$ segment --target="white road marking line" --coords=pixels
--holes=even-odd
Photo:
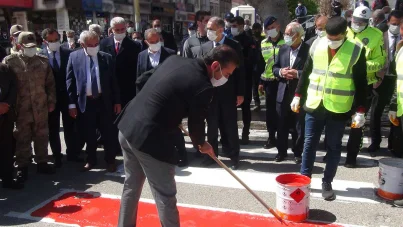
[[[192,167],[186,168],[176,168],[176,174],[175,178],[176,182],[181,183],[228,188],[244,189],[241,185],[224,170],[220,169],[215,169]],[[333,189],[337,197],[335,201],[348,202],[357,202],[377,204],[380,203],[378,198],[375,193],[375,186],[373,183],[341,180],[334,180],[332,184]],[[275,193],[277,185],[275,178],[280,174],[263,173],[242,171],[241,171],[235,171],[238,176],[252,189],[258,191]],[[321,192],[322,178],[312,178],[311,187],[311,197],[323,200],[322,199]],[[123,167],[119,165],[118,172],[114,173],[107,173],[106,175],[110,176],[125,177]],[[180,173],[182,172],[186,172],[186,174]]]
[[[62,189],[59,193],[44,201],[38,205],[34,207],[28,211],[22,213],[18,212],[14,212],[12,211],[4,215],[5,216],[41,222],[55,224],[63,226],[73,226],[75,227],[80,225],[73,224],[69,224],[57,222],[53,219],[49,218],[40,218],[31,216],[32,212],[42,207],[52,201],[60,197],[66,193],[72,192],[83,193],[87,193],[89,192],[70,189]],[[231,212],[241,214],[254,215],[264,217],[269,217],[273,218],[274,216],[270,214],[266,213],[259,213],[243,211],[221,208],[205,206],[188,204],[181,203],[177,203],[177,206],[188,208],[193,208],[198,209],[215,211],[222,212]],[[318,223],[339,225],[347,227],[362,227],[364,226],[344,224],[330,222],[307,219],[307,221]],[[121,200],[121,196],[117,195],[108,194],[100,193],[100,197],[106,198],[117,199]],[[155,204],[154,199],[140,198],[140,202]],[[90,227],[89,225],[84,227]]]

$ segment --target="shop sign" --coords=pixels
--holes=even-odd
[[[114,4],[115,8],[115,13],[122,14],[131,15],[135,14],[134,13],[133,5],[124,4],[120,4],[116,3]]]
[[[82,0],[82,6],[85,11],[102,11],[102,0]]]
[[[52,10],[65,8],[65,0],[36,0],[35,2],[34,9],[37,10]]]
[[[1,0],[0,2],[0,6],[14,7],[25,8],[33,8],[33,0]]]
[[[103,0],[102,3],[102,11],[105,12],[114,12],[115,10],[115,6],[113,0]]]

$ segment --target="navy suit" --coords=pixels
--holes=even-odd
[[[278,128],[277,135],[277,148],[280,156],[286,156],[288,147],[288,135],[291,128],[291,132],[293,140],[293,152],[296,157],[301,157],[303,149],[304,137],[304,114],[302,108],[300,109],[300,113],[296,114],[291,110],[290,105],[295,94],[299,79],[287,80],[280,76],[280,70],[283,68],[289,67],[298,71],[298,75],[302,77],[302,72],[309,53],[309,45],[303,42],[302,43],[293,65],[290,67],[290,57],[291,47],[287,45],[283,45],[280,49],[277,57],[273,66],[273,73],[279,80],[276,102],[276,108],[278,120],[277,127]],[[301,99],[301,107],[303,103]]]
[[[137,70],[137,75],[138,77],[142,75],[143,73],[152,69],[153,68],[151,64],[151,62],[149,58],[148,49],[146,49],[141,52],[138,57]],[[167,58],[172,55],[174,55],[176,54],[174,50],[165,47],[161,47],[161,53],[159,63],[160,64]]]
[[[60,60],[59,67],[53,65],[51,61],[53,61],[51,57],[48,52],[47,48],[42,49],[39,54],[49,57],[49,62],[52,67],[53,74],[55,78],[56,86],[56,94],[57,99],[56,106],[54,111],[49,113],[48,121],[49,129],[49,142],[54,158],[57,159],[62,157],[61,149],[60,130],[60,117],[62,113],[62,118],[65,142],[66,144],[66,151],[68,159],[76,159],[79,154],[79,150],[77,146],[75,134],[75,123],[74,119],[70,117],[68,109],[68,104],[69,104],[67,91],[66,86],[66,71],[69,58],[70,54],[73,50],[68,49],[60,47],[59,51],[60,55]]]
[[[116,128],[113,124],[114,116],[113,110],[115,104],[120,104],[120,95],[119,88],[116,81],[114,68],[115,63],[111,55],[100,51],[97,56],[98,60],[100,84],[102,92],[98,97],[87,96],[86,90],[87,78],[86,55],[83,48],[71,53],[67,68],[67,89],[69,97],[69,104],[75,104],[78,112],[77,120],[78,124],[78,132],[81,133],[80,137],[84,139],[87,144],[86,150],[88,155],[87,162],[93,165],[97,163],[96,155],[97,141],[96,128],[100,129],[104,141],[105,151],[105,160],[109,165],[114,162],[116,154],[116,148],[113,144],[117,143],[116,132]]]

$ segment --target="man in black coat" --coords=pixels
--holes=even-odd
[[[208,36],[209,40],[213,40],[201,45],[200,56],[203,56],[216,47],[224,44],[229,46],[235,50],[240,59],[240,67],[235,70],[233,74],[225,85],[215,89],[215,97],[210,106],[207,120],[208,126],[208,140],[212,145],[217,156],[218,156],[218,129],[220,129],[221,139],[223,146],[223,152],[227,154],[232,160],[231,168],[238,169],[240,147],[239,140],[237,120],[237,106],[240,106],[244,102],[245,88],[245,74],[242,47],[238,42],[226,37],[223,32],[224,32],[225,24],[224,20],[218,17],[212,17],[207,24]],[[210,165],[214,163],[209,157],[206,157],[202,164],[206,166]]]
[[[125,179],[118,224],[119,227],[136,226],[136,218],[138,203],[144,182],[147,177],[153,192],[162,226],[179,226],[179,215],[176,205],[176,199],[175,168],[177,151],[175,149],[172,138],[183,118],[188,117],[188,124],[190,135],[193,145],[203,153],[213,156],[214,152],[210,144],[205,141],[205,122],[208,107],[213,97],[213,86],[218,86],[230,76],[239,62],[236,52],[230,47],[223,45],[207,54],[204,59],[188,59],[177,56],[170,57],[160,65],[145,85],[143,89],[126,107],[118,118],[119,138],[123,150],[125,170]]]
[[[301,109],[299,114],[292,112],[290,105],[295,93],[296,88],[307,58],[308,58],[309,50],[310,46],[304,42],[302,42],[302,37],[304,33],[304,30],[302,26],[296,22],[291,22],[286,28],[284,35],[286,37],[292,37],[292,42],[282,46],[279,51],[278,55],[273,66],[273,73],[279,80],[276,102],[276,109],[278,118],[277,145],[278,154],[275,159],[276,162],[281,162],[287,157],[288,143],[288,136],[290,131],[291,131],[293,142],[294,161],[298,164],[300,164],[304,141],[304,114]]]
[[[13,179],[13,172],[14,168],[13,163],[13,133],[15,118],[15,109],[17,94],[17,84],[16,77],[13,72],[9,69],[7,65],[0,63],[0,122],[0,178],[2,181],[2,188],[18,189],[22,189],[24,185],[18,182]]]
[[[178,50],[178,49],[176,41],[173,34],[165,31],[163,30],[161,25],[161,21],[157,19],[152,22],[152,28],[156,29],[161,35],[164,41],[164,47],[166,47],[175,51],[176,54]]]
[[[115,75],[117,79],[121,94],[120,94],[122,106],[125,106],[130,100],[134,98],[136,90],[135,82],[137,77],[136,73],[137,71],[137,65],[138,55],[141,51],[141,47],[139,43],[135,42],[130,38],[126,36],[126,21],[120,17],[116,17],[111,20],[111,24],[113,35],[110,37],[103,39],[100,43],[100,51],[102,51],[111,54],[116,63]]]
[[[49,60],[55,79],[56,87],[56,103],[55,110],[49,113],[48,123],[49,125],[49,142],[55,161],[55,167],[60,168],[62,165],[62,156],[61,149],[62,149],[60,137],[60,115],[62,114],[63,125],[66,147],[67,161],[82,161],[78,158],[80,149],[77,146],[77,138],[75,134],[75,124],[74,119],[69,116],[68,105],[69,104],[66,83],[66,71],[70,53],[74,51],[63,48],[60,44],[60,37],[58,33],[55,29],[45,28],[42,33],[42,37],[46,46],[39,54],[46,56]]]

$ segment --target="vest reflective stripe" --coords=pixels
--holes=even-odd
[[[396,87],[397,89],[397,116],[400,117],[403,115],[403,48],[401,48],[398,53],[396,57],[396,62],[397,82]]]
[[[262,41],[261,45],[262,53],[264,59],[266,63],[265,68],[265,70],[261,76],[261,79],[265,81],[269,81],[275,79],[275,77],[272,71],[272,68],[275,62],[275,59],[278,55],[279,50],[281,46],[285,44],[284,40],[280,40],[277,44],[277,46],[274,46],[271,42],[267,42],[267,38]]]
[[[313,61],[313,69],[309,77],[310,83],[308,87],[307,96],[306,107],[310,109],[316,109],[322,101],[325,108],[330,111],[336,113],[345,113],[350,110],[354,99],[355,89],[352,72],[352,68],[358,60],[362,50],[362,44],[352,40],[346,40],[337,52],[329,65],[329,59],[327,38],[322,38],[316,40],[312,45],[310,52],[311,57]]]

